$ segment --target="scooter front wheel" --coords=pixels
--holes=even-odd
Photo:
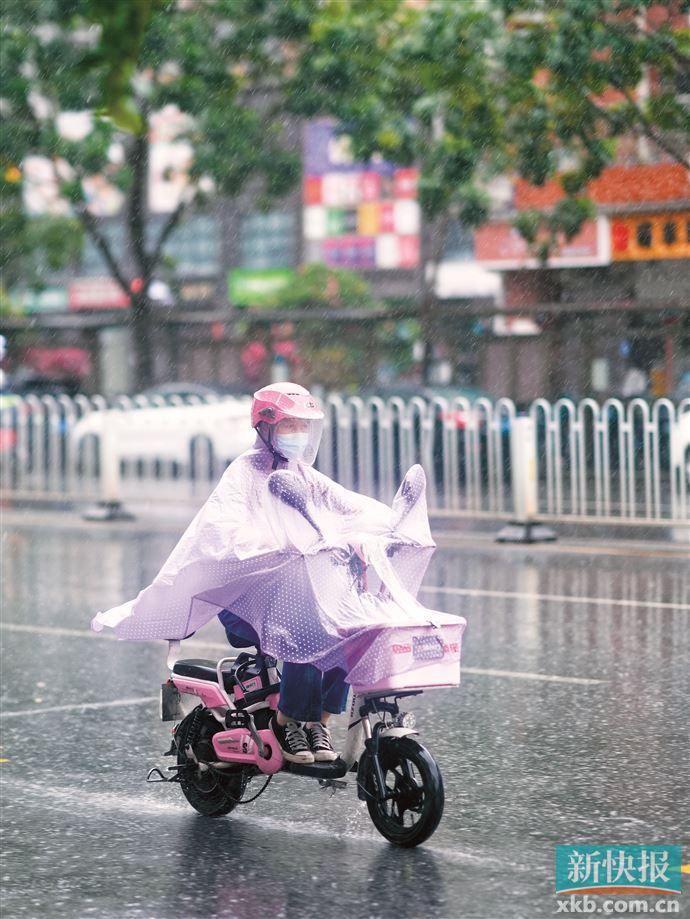
[[[380,738],[378,757],[383,777],[384,787],[380,789],[371,753],[365,753],[360,764],[358,779],[363,789],[370,817],[379,832],[393,844],[403,847],[414,847],[428,839],[436,829],[442,817],[444,805],[444,792],[441,774],[435,760],[422,744],[408,736],[403,738],[385,737]]]

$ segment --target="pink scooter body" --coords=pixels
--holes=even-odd
[[[273,774],[279,771],[283,766],[283,757],[271,730],[265,729],[257,731],[269,753],[268,757],[262,757],[249,730],[245,728],[238,728],[215,734],[212,739],[214,749],[219,761],[243,764],[253,764],[264,774]]]
[[[235,728],[230,730],[216,733],[213,737],[213,746],[219,761],[243,764],[254,764],[262,773],[270,775],[280,771],[284,764],[284,759],[273,734],[269,729],[261,729],[258,733],[268,752],[268,756],[262,756],[249,730],[245,728]],[[207,708],[219,708],[228,709],[228,699],[217,683],[173,674],[173,682],[181,693],[196,695]],[[266,697],[266,704],[274,711],[277,707],[279,694],[275,693]],[[260,687],[261,680],[257,678],[245,682],[245,688],[249,691]],[[244,693],[238,686],[234,686],[234,701],[244,697]]]
[[[203,703],[208,708],[228,708],[228,701],[227,697],[221,690],[217,683],[212,682],[208,680],[197,679],[190,677],[184,677],[173,674],[173,681],[179,692],[198,696]]]

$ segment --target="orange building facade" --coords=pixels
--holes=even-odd
[[[598,209],[596,219],[586,223],[575,239],[560,242],[545,267],[534,258],[508,218],[490,222],[479,230],[474,241],[477,262],[503,274],[505,333],[486,344],[481,384],[497,395],[507,392],[524,401],[540,395],[607,398],[639,396],[681,398],[690,394],[690,171],[675,163],[656,163],[612,166],[588,186],[588,193]],[[563,193],[555,182],[537,189],[519,180],[514,187],[513,209],[549,209]],[[521,334],[510,335],[511,322]],[[525,317],[531,320],[525,333]]]
[[[596,215],[573,240],[560,240],[545,265],[538,261],[513,226],[514,215],[525,210],[549,211],[564,194],[555,180],[537,188],[522,180],[514,181],[511,205],[475,234],[475,258],[480,265],[501,273],[503,284],[503,338],[494,336],[483,351],[481,383],[496,395],[508,392],[523,401],[539,396],[635,396],[683,398],[690,395],[690,171],[645,138],[625,137],[618,142],[618,161],[589,184],[586,192],[596,207]],[[646,29],[653,30],[665,23],[688,29],[690,17],[681,3],[651,5],[646,14]],[[649,69],[637,92],[640,98],[655,94],[659,75]],[[682,100],[690,104],[687,85],[677,85]]]

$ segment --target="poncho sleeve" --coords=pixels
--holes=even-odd
[[[316,512],[338,517],[338,526],[344,538],[355,538],[365,536],[386,536],[417,545],[434,547],[430,531],[424,498],[425,492],[425,476],[421,467],[416,465],[409,470],[395,497],[391,506],[369,497],[351,491],[315,470],[310,470],[312,497]],[[407,498],[411,491],[413,495],[412,501]]]

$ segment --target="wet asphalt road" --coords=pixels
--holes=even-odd
[[[68,514],[24,521],[14,511],[3,527],[2,732],[4,917],[146,917],[152,919],[199,917],[415,917],[487,919],[554,915],[553,847],[560,843],[682,843],[685,863],[690,861],[688,690],[690,686],[690,562],[680,549],[609,544],[531,548],[499,547],[479,537],[444,541],[430,568],[423,602],[467,617],[462,687],[430,693],[411,702],[424,741],[439,762],[446,786],[446,809],[440,828],[427,844],[413,851],[397,851],[378,836],[352,787],[332,797],[307,778],[277,776],[264,797],[218,821],[197,817],[176,788],[143,784],[146,771],[169,745],[169,727],[158,722],[157,689],[165,674],[163,643],[121,643],[87,633],[90,615],[132,596],[154,576],[182,528],[82,524]],[[188,656],[214,657],[222,635],[214,623],[188,644],[205,642]],[[685,891],[680,914],[690,915],[690,892]]]

